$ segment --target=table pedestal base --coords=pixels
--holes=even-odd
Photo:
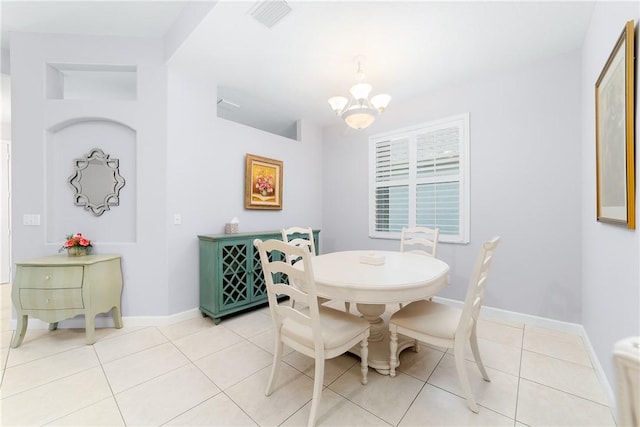
[[[370,324],[370,333],[368,351],[368,365],[382,375],[389,375],[390,365],[390,350],[388,326],[380,316],[384,313],[386,306],[383,304],[357,304],[357,309]],[[400,363],[399,354],[407,348],[414,346],[416,341],[408,337],[398,334],[398,347],[396,357],[397,361],[396,368]],[[360,344],[352,348],[350,352],[360,357]]]
[[[384,338],[380,341],[369,342],[368,366],[374,369],[379,373],[383,375],[389,375],[390,369],[390,347],[388,334],[385,334]],[[397,361],[396,368],[400,365],[400,360],[399,356],[402,351],[415,345],[415,340],[399,334],[398,337],[398,348],[396,356]],[[360,353],[361,347],[358,345],[352,348],[350,352],[360,357]]]

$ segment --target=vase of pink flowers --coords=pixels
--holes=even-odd
[[[263,176],[261,175],[257,177],[255,187],[261,195],[265,197],[270,195],[274,192],[273,181],[273,176]]]
[[[82,233],[77,233],[74,235],[67,235],[64,245],[60,248],[59,253],[66,249],[68,256],[82,256],[86,255],[90,253],[92,248],[92,242],[88,239],[83,236]]]

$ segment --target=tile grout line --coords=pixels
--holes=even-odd
[[[117,399],[105,370],[104,369],[104,365],[96,349],[95,350],[95,345],[92,345],[94,353],[95,353],[100,365],[100,367],[104,376],[108,386],[111,393],[111,397],[116,405],[119,414],[124,426],[126,427],[127,424],[119,404],[118,399]]]
[[[522,378],[521,376],[522,372],[522,360],[523,360],[525,333],[526,325],[524,325],[522,329],[521,337],[520,352],[520,358],[518,366],[518,378],[516,392],[516,404],[514,416],[514,427],[515,427],[518,422],[518,414],[519,398],[520,386]]]
[[[422,392],[427,385],[427,380],[425,380],[419,390],[411,401],[411,402],[400,418],[396,426],[397,427],[401,424],[404,419],[409,411],[412,407],[418,398],[418,397]],[[440,359],[436,365],[436,368],[439,363],[440,363]],[[410,375],[409,376],[413,378],[415,378]],[[404,373],[403,373],[405,375],[409,375]],[[435,367],[434,370],[435,372]]]
[[[63,376],[56,378],[50,380],[40,384],[35,385],[20,391],[12,393],[8,396],[3,396],[0,400],[4,400],[21,394],[29,392],[36,389],[53,383],[79,374],[90,370],[95,368],[99,366],[99,361],[98,365],[79,370]],[[5,369],[3,372],[4,377],[4,373]],[[65,352],[61,352],[60,354]]]
[[[259,424],[252,416],[229,395],[227,394],[225,390],[216,384],[195,362],[210,355],[205,355],[200,358],[193,360],[186,355],[175,343],[173,339],[167,337],[168,341],[182,354],[189,360],[190,364],[200,372],[217,388],[219,389],[219,392],[177,415],[160,425],[165,425],[180,416],[188,412],[201,405],[205,402],[214,398],[219,395],[223,394],[250,419],[259,427]],[[249,339],[242,336],[230,329],[226,328],[230,332],[238,336],[245,342],[253,344]],[[233,347],[234,343],[217,351],[210,354],[214,354],[220,351]],[[239,383],[249,377],[245,377],[238,382]],[[195,332],[184,336],[193,335],[198,332]],[[255,375],[255,374],[261,370],[259,370],[250,375]],[[166,337],[166,335],[159,331],[162,335]],[[233,388],[233,385],[229,386]]]
[[[561,361],[564,362],[569,363],[576,366],[590,369],[594,371],[594,376],[595,374],[595,370],[592,365],[588,366],[577,362],[545,353],[529,349],[523,347],[521,352],[527,352],[551,358],[555,360]]]
[[[611,409],[607,404],[590,399],[576,394],[572,392],[560,389],[556,387],[533,380],[526,378],[521,378],[527,381],[538,385],[547,388],[551,389],[558,392],[563,393],[582,400],[605,407]]]
[[[392,425],[378,415],[372,412],[349,398],[338,391],[333,389],[329,388],[331,384],[334,384],[340,378],[347,374],[349,370],[353,369],[354,365],[360,365],[356,360],[353,365],[348,368],[340,375],[333,381],[328,385],[323,388],[323,391],[328,388],[332,392],[339,396],[343,398],[352,404],[358,407],[369,414],[380,420],[385,424]],[[374,370],[376,369],[369,366],[369,370]],[[401,420],[397,423],[399,424]]]
[[[9,357],[11,350],[11,346],[9,345],[4,361],[0,363],[3,363],[2,373],[0,376],[0,388],[1,390],[2,386],[4,379],[5,374],[7,367]],[[12,331],[11,335],[11,339],[10,343],[13,339],[13,335],[15,334],[15,331]]]

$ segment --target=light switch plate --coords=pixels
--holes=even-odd
[[[28,226],[39,226],[40,224],[40,215],[38,214],[24,214],[23,217],[23,225]]]

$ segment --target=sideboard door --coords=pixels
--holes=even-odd
[[[215,324],[219,323],[222,317],[246,309],[266,304],[267,300],[266,285],[258,252],[252,243],[256,239],[266,240],[273,239],[281,239],[280,231],[246,233],[215,235],[199,235],[200,309],[203,315],[213,317]],[[316,253],[320,253],[318,249],[318,236],[319,230],[314,230],[314,236],[316,247]]]
[[[252,300],[252,273],[250,269],[250,262],[252,258],[253,251],[247,240],[232,241],[221,243],[220,255],[218,259],[220,266],[219,268],[222,273],[220,279],[220,285],[218,289],[219,294],[218,303],[219,301],[218,311],[223,312],[230,309],[244,306]]]

